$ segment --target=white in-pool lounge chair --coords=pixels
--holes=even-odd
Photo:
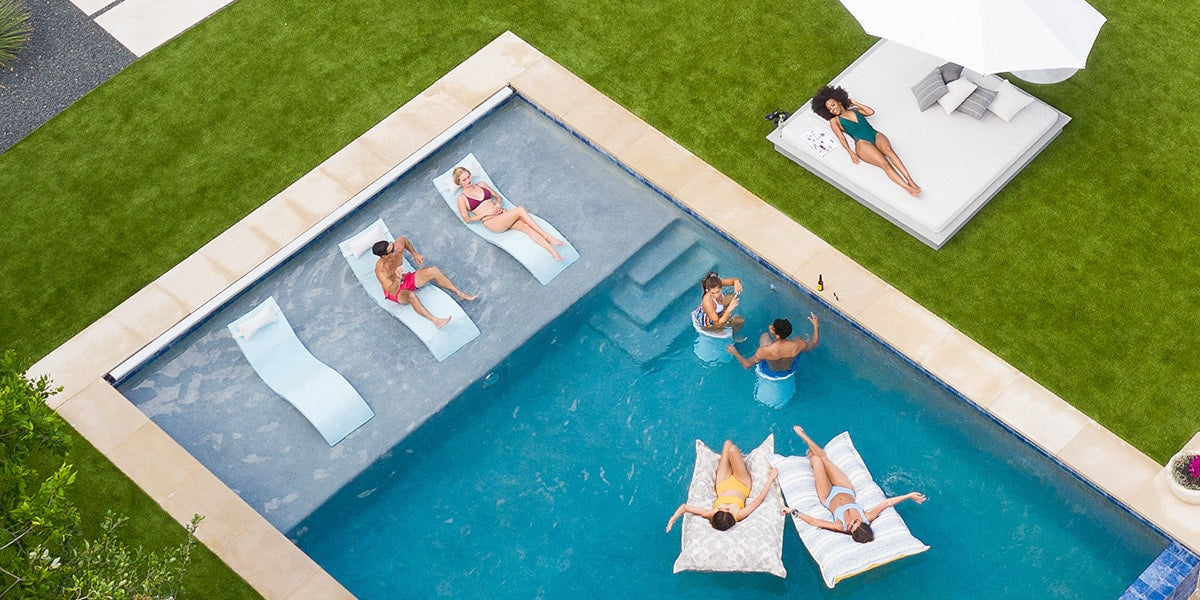
[[[318,431],[330,446],[334,445],[373,417],[374,413],[354,387],[339,373],[313,356],[296,336],[292,328],[272,296],[227,327],[247,360],[267,385],[301,412]]]
[[[483,223],[477,222],[466,224],[459,213],[457,197],[462,189],[452,180],[453,169],[461,166],[470,171],[475,182],[484,182],[503,198],[503,206],[507,209],[516,208],[507,195],[503,193],[489,177],[472,153],[432,181],[455,215],[475,233],[509,253],[532,273],[539,282],[545,285],[579,258],[579,253],[561,233],[545,220],[531,213],[532,218],[545,231],[552,236],[563,241],[563,245],[556,249],[562,257],[561,261],[554,260],[546,250],[536,244],[523,232],[511,230],[498,233],[489,230]]]
[[[853,541],[850,536],[809,525],[794,517],[793,522],[800,537],[810,554],[818,564],[827,587],[833,588],[839,581],[902,558],[926,551],[929,547],[913,536],[894,506],[882,511],[870,525],[875,535],[874,541],[864,544]],[[789,507],[819,519],[829,520],[832,516],[817,497],[813,472],[808,457],[774,455],[770,463],[779,470],[778,481]],[[824,448],[829,459],[847,475],[856,491],[858,503],[869,510],[887,498],[872,478],[848,433],[843,432],[831,440]]]
[[[394,241],[394,237],[381,218],[353,237],[340,243],[339,250],[348,262],[354,274],[370,297],[382,308],[405,324],[424,343],[436,360],[441,361],[478,336],[481,332],[450,295],[435,285],[430,284],[418,289],[417,294],[423,305],[435,316],[452,318],[450,322],[439,330],[431,322],[418,314],[409,304],[401,305],[384,298],[382,288],[374,272],[377,257],[371,252],[371,246],[379,240]],[[403,267],[409,271],[414,270],[405,258]]]

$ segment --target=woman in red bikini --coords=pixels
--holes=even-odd
[[[697,515],[707,519],[714,528],[720,531],[727,530],[754,512],[763,502],[777,478],[778,472],[774,467],[770,468],[766,484],[758,496],[747,504],[752,487],[752,479],[739,449],[730,441],[726,439],[715,473],[715,490],[717,497],[712,508],[694,506],[683,504],[675,512],[666,526],[667,533],[671,530],[675,521],[685,513]]]
[[[418,267],[424,263],[424,257],[415,251],[414,246],[403,236],[393,242],[379,241],[373,245],[372,252],[379,257],[375,266],[375,273],[382,286],[385,298],[399,304],[410,304],[419,315],[433,322],[438,329],[450,322],[450,317],[435,317],[422,304],[415,290],[432,281],[440,287],[455,294],[460,299],[466,301],[475,300],[477,296],[464,293],[452,283],[448,277],[437,267],[432,266],[406,272],[403,266],[403,253],[406,249],[412,256],[414,262]]]
[[[507,210],[502,207],[503,198],[485,183],[472,183],[470,171],[462,167],[456,167],[452,172],[452,178],[457,185],[461,186],[463,191],[458,197],[458,209],[463,220],[468,223],[481,222],[490,230],[498,233],[514,229],[522,232],[529,236],[531,240],[548,251],[555,260],[562,260],[561,255],[555,250],[555,246],[561,246],[563,242],[551,236],[539,227],[524,207]]]

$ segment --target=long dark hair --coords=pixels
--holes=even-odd
[[[863,520],[855,530],[847,532],[857,543],[868,543],[874,540],[875,537],[870,525],[865,521],[865,515]]]
[[[819,116],[828,120],[834,118],[834,115],[827,110],[826,104],[829,99],[835,100],[845,108],[849,109],[849,93],[839,86],[823,86],[812,99],[811,104],[811,109]]]
[[[724,511],[716,511],[713,515],[710,520],[711,525],[716,529],[720,531],[724,531],[730,529],[736,523],[736,519],[730,512]]]

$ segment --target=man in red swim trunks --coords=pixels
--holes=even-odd
[[[434,323],[438,329],[450,322],[450,317],[435,317],[423,306],[415,291],[431,281],[440,287],[453,293],[461,300],[470,301],[477,299],[477,295],[468,295],[455,286],[445,274],[437,267],[432,266],[406,272],[403,266],[403,252],[408,251],[419,268],[424,262],[424,257],[415,251],[414,247],[406,237],[400,237],[393,242],[381,241],[375,243],[372,248],[373,253],[379,257],[375,266],[375,273],[382,286],[385,298],[399,304],[410,304],[418,314]]]

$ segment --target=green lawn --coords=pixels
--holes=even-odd
[[[242,0],[133,65],[0,157],[0,256],[0,345],[40,357],[149,282],[373,125],[505,29],[510,29],[629,109],[1157,460],[1164,461],[1199,429],[1200,354],[1191,343],[1200,328],[1200,230],[1200,174],[1188,151],[1200,137],[1200,127],[1187,116],[1200,85],[1200,53],[1183,23],[1200,23],[1200,4],[1105,0],[1093,3],[1107,18],[1086,70],[1061,85],[1023,87],[1073,117],[1063,134],[939,252],[930,249],[772,150],[762,115],[776,108],[794,108],[874,42],[834,0],[795,3],[658,0],[608,4],[555,1],[437,3],[372,0],[315,3],[283,0]],[[123,507],[132,496],[117,493],[102,501]]]

